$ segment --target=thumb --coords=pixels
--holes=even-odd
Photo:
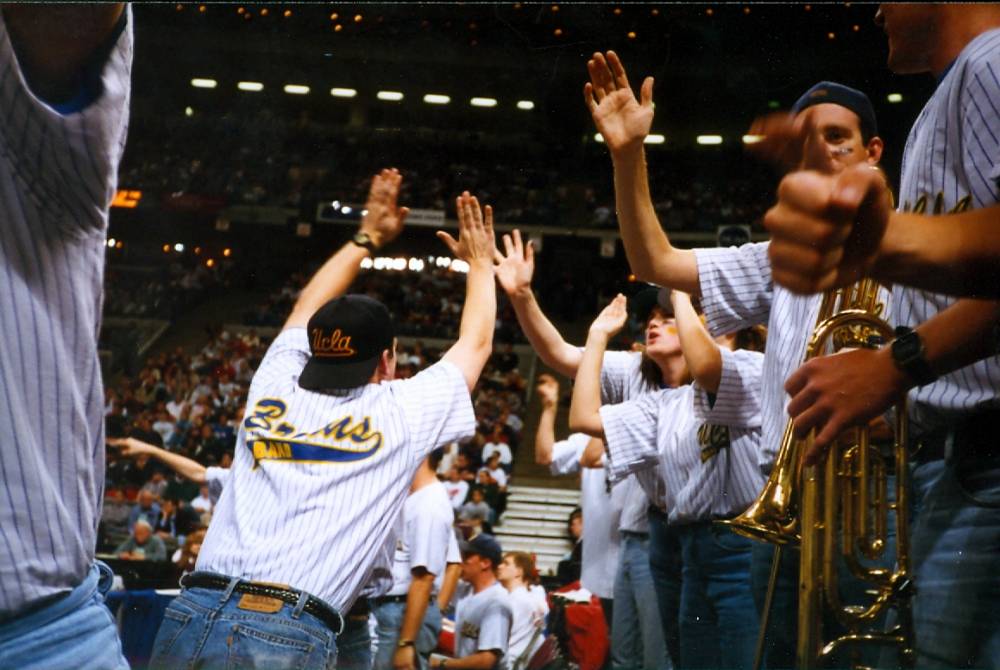
[[[654,82],[654,78],[650,76],[644,79],[640,91],[640,99],[642,107],[650,107],[652,104],[652,98]]]
[[[410,212],[410,208],[406,207],[402,207],[397,210],[398,223],[401,228],[404,224],[407,217]]]
[[[444,231],[437,231],[436,235],[449,249],[453,255],[457,255],[458,243],[450,234]]]
[[[887,216],[888,212],[887,184],[884,177],[879,169],[866,164],[853,167],[842,172],[835,183],[830,196],[829,212],[832,216],[845,220],[873,217],[877,220],[883,214]]]

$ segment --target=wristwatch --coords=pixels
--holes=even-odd
[[[353,243],[368,250],[374,254],[377,249],[377,247],[369,234],[359,230],[352,238]]]
[[[410,647],[415,645],[415,641],[407,639],[400,639],[397,643],[397,648],[403,648]]]
[[[914,380],[919,387],[928,384],[937,379],[926,358],[926,353],[922,342],[918,333],[909,327],[901,326],[895,329],[896,336],[891,345],[891,352],[893,361],[897,368]]]

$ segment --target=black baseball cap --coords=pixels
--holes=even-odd
[[[395,334],[391,316],[385,305],[365,295],[348,294],[329,301],[310,318],[307,327],[311,356],[303,369],[298,381],[299,386],[307,390],[342,389],[362,386],[370,379],[384,350],[391,348]]]
[[[674,314],[670,298],[670,289],[653,285],[649,285],[636,293],[628,301],[628,311],[635,318],[641,321],[646,321],[654,307],[659,307],[668,318],[672,318]]]
[[[498,566],[502,559],[502,551],[501,546],[494,536],[482,533],[469,540],[463,540],[459,542],[459,546],[462,556],[475,555],[491,560],[494,568]]]
[[[866,137],[872,137],[877,135],[877,126],[875,114],[871,101],[866,94],[858,90],[838,83],[827,81],[823,81],[814,85],[801,96],[794,104],[791,111],[796,114],[811,106],[826,103],[836,104],[852,111],[859,117],[862,134]]]

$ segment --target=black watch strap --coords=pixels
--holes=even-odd
[[[937,379],[926,358],[926,353],[919,334],[909,327],[901,326],[895,329],[896,338],[891,345],[892,358],[897,368],[906,374],[919,386],[929,384]]]
[[[351,241],[355,244],[368,250],[373,254],[376,252],[377,248],[373,240],[367,233],[358,231],[353,237]]]

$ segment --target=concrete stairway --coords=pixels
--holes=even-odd
[[[524,551],[535,555],[537,568],[542,576],[555,574],[557,563],[573,548],[567,537],[567,521],[572,510],[579,505],[579,490],[521,485],[512,485],[509,490],[507,509],[493,529],[504,551]]]

